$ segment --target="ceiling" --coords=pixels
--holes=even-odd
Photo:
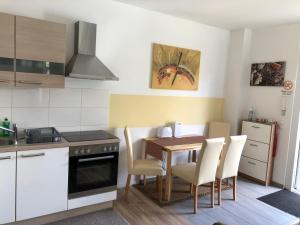
[[[126,3],[151,10],[157,11],[175,16],[184,18],[198,22],[232,30],[246,27],[249,28],[257,28],[282,24],[300,22],[300,0],[117,0],[117,1]]]

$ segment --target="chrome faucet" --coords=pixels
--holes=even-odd
[[[18,143],[18,128],[16,123],[13,123],[13,129],[10,129],[0,126],[1,131],[2,130],[7,131],[14,134],[14,138],[13,139],[14,145],[17,145]]]

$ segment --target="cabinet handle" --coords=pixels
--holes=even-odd
[[[19,82],[17,83],[27,84],[38,85],[42,85],[42,82],[36,81],[26,81],[20,80],[16,82]]]
[[[258,129],[256,128],[261,128],[258,126],[253,125],[252,127]]]
[[[249,161],[247,162],[252,165],[256,165],[256,163]]]
[[[249,145],[254,147],[258,147],[258,145],[254,144],[249,144]]]
[[[0,80],[0,83],[9,83],[11,81],[7,80]]]
[[[0,157],[0,160],[6,160],[11,159],[11,156],[8,156],[4,157]]]
[[[45,153],[38,153],[36,154],[28,154],[26,155],[22,154],[21,157],[24,158],[34,157],[45,156]]]

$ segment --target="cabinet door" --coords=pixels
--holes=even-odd
[[[66,32],[66,28],[64,24],[62,24],[46,21],[31,18],[16,16],[16,58],[19,59],[31,60],[40,61],[45,61],[59,63],[65,63],[65,50]]]
[[[14,40],[15,32],[14,28],[15,22],[15,16],[7,14],[1,13],[0,14],[0,86],[13,86],[15,83],[14,67],[14,63],[15,53],[14,55],[15,47]]]
[[[68,148],[57,148],[53,149],[36,150],[26,151],[21,151],[17,153],[17,161],[18,165],[17,170],[17,186],[16,217],[17,221],[37,217],[61,211],[67,210],[68,190]]]
[[[10,223],[15,221],[15,197],[16,165],[16,152],[10,152],[8,153],[0,153],[0,198],[2,203],[0,205],[0,224]]]

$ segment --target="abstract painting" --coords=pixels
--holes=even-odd
[[[200,51],[158,44],[154,43],[153,46],[152,74],[152,81],[151,86],[152,88],[161,89],[188,90],[197,90],[199,81],[200,59]]]
[[[282,61],[278,62],[262,63],[256,63],[251,65],[251,71],[250,86],[283,86],[285,73],[286,62]]]

